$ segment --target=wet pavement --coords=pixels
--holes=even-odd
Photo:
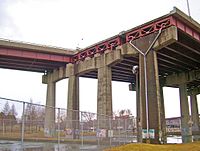
[[[52,143],[45,143],[33,142],[24,142],[23,146],[21,143],[22,142],[12,141],[0,141],[0,151],[102,151],[106,148],[105,146],[91,145],[82,145],[70,144],[60,144],[60,145]]]
[[[24,142],[22,145],[20,141],[12,141],[0,140],[0,151],[102,151],[106,148],[109,148],[109,146],[85,144],[84,145],[74,144],[60,144],[43,142]],[[182,143],[181,136],[172,136],[167,138],[167,142],[170,143]],[[116,144],[120,145],[125,144],[123,140],[113,140],[113,144],[115,142],[120,142]],[[131,141],[134,142],[135,144],[135,141]],[[130,141],[129,143],[131,143]]]

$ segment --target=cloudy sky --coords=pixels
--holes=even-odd
[[[1,38],[34,43],[75,49],[77,47],[83,48],[104,39],[117,34],[123,30],[127,30],[141,24],[168,13],[176,6],[177,7],[186,13],[188,13],[186,0],[140,0],[136,1],[132,0],[83,0],[22,0],[1,0],[0,5],[0,38]],[[0,97],[4,97],[28,101],[32,98],[35,103],[45,104],[46,92],[46,85],[41,84],[41,74],[37,73],[0,69]],[[136,111],[135,106],[135,93],[128,91],[128,83],[113,82],[113,110],[116,111],[120,109],[131,109],[134,116]],[[86,79],[80,78],[80,109],[86,111],[96,112],[97,84],[97,80],[91,79]],[[166,117],[179,116],[180,114],[179,103],[179,94],[178,89],[164,88],[166,111]],[[57,82],[57,90],[56,95],[57,103],[57,107],[67,107],[67,87],[68,79]],[[200,22],[200,0],[189,0],[191,15],[196,21]],[[0,102],[0,107],[3,107],[3,102]]]

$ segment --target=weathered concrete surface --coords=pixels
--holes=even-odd
[[[200,87],[196,87],[188,90],[187,91],[188,96],[192,95],[196,95],[200,94]]]
[[[163,32],[161,34],[155,43],[153,47],[154,50],[158,51],[162,48],[167,46],[177,41],[178,39],[178,32],[176,27],[175,26],[171,26],[173,27],[170,27],[161,31]],[[119,47],[117,48],[121,50],[121,54],[124,56],[132,56],[138,54],[138,51],[133,48],[130,44],[126,43],[127,44],[124,44],[120,46],[117,46]],[[137,41],[136,39],[135,42]]]
[[[178,32],[176,27],[175,26],[171,26],[173,27],[170,27],[161,31],[163,32],[161,34],[155,43],[153,47],[154,50],[158,51],[162,48],[167,46],[177,41],[178,39]]]
[[[172,86],[177,87],[181,84],[188,83],[196,80],[200,80],[200,70],[193,70],[191,71],[179,73],[175,73],[166,77],[165,80],[165,86]]]
[[[45,117],[44,130],[45,136],[51,136],[55,135],[55,101],[56,95],[55,97],[56,87],[55,82],[53,80],[53,75],[52,73],[48,73],[46,81],[47,83],[47,90],[46,101],[46,105],[47,107],[45,109]]]
[[[76,66],[72,64],[68,64],[67,69],[68,67],[68,71],[71,71],[69,75],[68,88],[68,93],[67,110],[67,123],[66,127],[73,130],[73,139],[79,138],[78,134],[77,136],[75,131],[79,129],[79,111],[79,78],[78,76],[74,74],[74,66]]]
[[[61,48],[57,47],[53,47],[44,45],[35,44],[20,42],[9,40],[0,40],[0,46],[8,47],[12,47],[20,49],[26,49],[26,51],[33,51],[38,52],[51,53],[65,55],[72,55],[76,52],[74,50]]]
[[[160,90],[160,113],[161,127],[161,137],[160,135],[161,139],[161,142],[165,144],[167,143],[167,139],[166,126],[165,112],[164,97],[163,92],[163,88],[161,85]]]
[[[112,74],[111,67],[107,66],[106,60],[104,56],[103,55],[99,57],[98,64],[98,84],[97,101],[97,119],[99,124],[99,128],[102,129],[108,129],[109,127],[109,117],[112,116]]]
[[[146,56],[146,61],[147,67],[146,65],[147,83],[147,101],[148,105],[146,105],[146,101],[145,92],[146,94],[145,85],[145,73],[144,58],[145,57],[140,54],[139,55],[139,72],[140,78],[139,76],[140,82],[140,102],[142,105],[141,122],[142,120],[142,128],[145,129],[147,128],[146,110],[146,106],[148,107],[148,121],[149,129],[154,129],[155,131],[155,137],[151,139],[152,144],[153,143],[159,143],[159,132],[161,127],[160,126],[160,88],[158,72],[158,67],[157,56],[156,51],[150,50],[148,54]],[[154,40],[156,36],[156,34],[151,34],[149,35],[144,37],[140,39],[138,39],[133,42],[135,46],[144,52],[146,51]]]
[[[145,92],[145,84],[144,69],[144,57],[141,55],[139,55],[139,80],[140,90],[139,95],[141,108],[139,109],[141,109],[140,114],[141,114],[140,117],[141,125],[142,129],[146,129],[147,127],[146,109],[146,105]]]
[[[94,54],[96,55],[92,58],[88,58],[85,60],[76,64],[76,69],[75,74],[81,75],[82,74],[92,71],[96,70],[102,66],[102,62],[101,61],[103,56],[104,61],[105,60],[103,65],[106,65],[111,66],[117,63],[122,60],[123,56],[122,58],[121,50],[119,49],[116,50],[110,51],[108,50],[101,55],[99,54]],[[66,73],[66,77],[68,77],[68,73]]]
[[[52,82],[56,82],[65,78],[66,78],[66,68],[65,67],[61,67],[57,69],[54,69],[52,73],[51,72],[52,78],[52,80],[51,78]],[[47,84],[48,82],[48,73],[47,75],[43,75],[42,78],[42,82],[43,84]]]
[[[185,143],[192,142],[192,138],[191,133],[189,129],[189,124],[188,124],[190,119],[189,118],[189,108],[188,104],[187,91],[186,84],[182,84],[179,86],[180,98],[181,114],[181,126],[182,142]]]
[[[191,106],[190,104],[191,108],[191,115],[193,124],[192,127],[192,132],[194,133],[200,131],[199,118],[199,114],[197,102],[197,97],[194,93],[193,95],[190,95],[190,100]],[[193,140],[195,140],[195,141],[200,139],[200,138],[194,135]]]
[[[136,76],[136,105],[137,117],[136,115],[137,119],[137,142],[143,143],[142,142],[142,125],[141,121],[142,122],[141,120],[142,116],[141,118],[142,114],[142,104],[140,102],[140,91],[139,78],[139,74],[138,72],[140,71],[137,71]]]

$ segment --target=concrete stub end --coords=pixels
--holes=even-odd
[[[117,50],[121,50],[122,57],[123,56],[132,56],[136,54],[138,54],[138,52],[128,43],[126,43],[122,45],[117,47]]]
[[[156,41],[153,47],[154,50],[158,50],[162,49],[162,48],[167,46],[177,41],[178,39],[178,32],[177,27],[173,26],[171,27],[170,27],[166,29],[162,30],[162,32],[158,39]]]
[[[106,65],[111,66],[119,62],[123,59],[123,57],[121,53],[121,49],[115,49],[117,50],[109,51],[106,55],[105,53],[106,63],[105,61]]]

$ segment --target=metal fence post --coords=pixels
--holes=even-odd
[[[3,120],[3,137],[5,133],[5,127],[4,118]]]
[[[125,132],[126,136],[125,143],[127,143],[127,117],[125,120]]]
[[[58,149],[60,145],[60,108],[58,108],[58,120],[57,118],[58,126]]]
[[[97,135],[96,135],[98,138],[97,137],[98,140],[98,147],[100,144],[99,139],[99,134],[98,135],[99,131],[99,115],[97,115],[97,133],[96,131]]]
[[[81,114],[81,144],[83,148],[83,126],[82,115],[82,111]]]
[[[118,135],[119,144],[120,146],[120,137],[121,139],[120,134],[120,120],[119,122],[120,119],[118,117],[118,125],[119,123],[118,128],[118,133],[119,137]]]
[[[21,143],[23,146],[24,138],[24,126],[25,114],[24,116],[25,108],[25,102],[23,102],[23,106],[22,117],[22,125],[21,138]]]
[[[110,139],[110,148],[112,145],[112,137],[111,139],[112,136],[111,135],[112,123],[111,124],[112,120],[110,115],[109,119],[109,123],[110,133],[110,137],[109,135]]]

